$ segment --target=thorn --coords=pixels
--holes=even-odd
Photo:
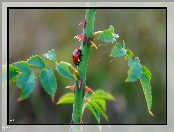
[[[84,101],[87,102],[85,101],[90,101],[88,98],[84,97]]]
[[[74,38],[78,39],[79,41],[83,41],[83,44],[87,43],[86,42],[86,37],[87,39],[86,34],[82,35],[84,34],[78,34],[80,35],[76,35]]]
[[[82,34],[78,34],[80,35],[76,35],[74,38],[78,39],[79,41],[83,40],[83,38]]]
[[[68,86],[65,88],[70,88],[74,93],[74,87],[76,86],[72,85],[74,86]]]
[[[86,19],[82,22],[78,24],[80,25],[84,25],[84,28],[86,28]]]
[[[85,85],[87,84],[85,82],[84,89],[84,93],[88,92],[92,92],[94,94],[93,90]]]

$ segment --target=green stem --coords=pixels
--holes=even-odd
[[[84,30],[83,31],[83,35],[86,34],[86,43],[81,42],[81,48],[80,46],[82,56],[81,59],[82,60],[79,64],[78,69],[79,76],[81,80],[80,90],[78,90],[78,81],[76,81],[76,83],[74,95],[74,100],[73,111],[72,118],[73,124],[81,124],[80,120],[78,120],[82,118],[82,110],[84,103],[84,94],[83,96],[84,85],[86,81],[86,74],[87,70],[88,62],[91,46],[88,45],[88,38],[92,36],[94,28],[95,14],[96,13],[95,9],[86,9],[86,17],[85,15],[86,22],[86,26]],[[90,2],[86,4],[88,5],[87,6],[93,5],[91,6],[96,6],[96,2],[92,2],[91,4]],[[78,129],[77,130],[77,126],[72,126],[73,132],[76,132],[76,130],[82,131]]]

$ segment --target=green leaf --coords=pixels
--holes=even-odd
[[[28,74],[30,74],[30,69],[27,63],[28,62],[22,61],[18,62],[17,62],[12,65],[16,67],[22,72]]]
[[[131,51],[127,49],[126,48],[127,53],[126,51],[125,60],[126,60],[133,57],[135,55],[131,52],[133,51]]]
[[[7,81],[7,65],[2,65],[2,86],[6,85]]]
[[[94,99],[91,101],[93,101],[99,105],[103,111],[106,111],[106,101],[102,99]]]
[[[16,67],[12,65],[10,65],[9,68],[9,83],[14,82],[12,81],[16,81],[17,77],[18,73],[19,75],[20,70]]]
[[[100,122],[100,115],[98,111],[90,104],[89,103],[85,103],[85,107],[92,113],[98,122],[99,124]],[[88,102],[89,102],[89,101],[88,100]]]
[[[114,28],[111,24],[108,30],[112,33],[115,38],[119,38],[118,34],[115,34],[114,32]]]
[[[44,69],[45,67],[45,65],[42,59],[41,60],[41,56],[40,58],[37,54],[36,56],[29,57],[31,58],[27,60],[28,64],[33,67],[41,69]]]
[[[148,109],[148,112],[153,116],[154,116],[152,112],[151,113],[152,99],[151,84],[150,85],[151,74],[149,70],[144,66],[142,66],[142,70],[143,72],[140,78],[140,81],[143,88],[143,90],[145,97]]]
[[[115,34],[114,32],[114,28],[111,24],[108,30],[100,31],[96,32],[94,36],[94,37],[92,37],[93,39],[96,35],[100,33],[99,37],[98,38],[98,39],[108,43],[111,42],[117,41],[116,40],[116,38],[119,38],[118,34]]]
[[[112,33],[114,34],[114,28],[111,24],[108,30]]]
[[[41,83],[44,89],[51,97],[53,102],[54,102],[54,96],[57,89],[57,85],[55,77],[53,72],[51,68],[47,68],[49,69],[43,70],[41,71],[40,76]]]
[[[66,93],[68,94],[63,95],[56,104],[73,104],[74,102],[74,94],[72,93]]]
[[[106,92],[102,90],[98,90],[94,92],[95,93],[91,95],[89,99],[92,101],[97,99],[110,100],[115,100],[115,99],[111,94]]]
[[[74,80],[77,80],[76,76],[74,75],[76,74],[71,74],[69,70],[71,70],[68,68],[72,68],[71,69],[75,71],[73,72],[77,72],[77,70],[69,63],[61,61],[59,64],[56,64],[56,69],[60,75],[61,75],[66,78]]]
[[[102,41],[106,42],[110,43],[108,42],[112,42],[116,41],[116,40],[113,33],[111,31],[105,30],[102,32],[101,32],[98,38],[98,39]]]
[[[18,101],[20,101],[26,99],[28,96],[29,98],[30,93],[33,91],[35,84],[35,82],[34,73],[32,73],[29,75],[25,73],[22,73],[18,76],[17,81],[17,85],[22,91],[20,94],[20,98],[19,96]]]
[[[148,69],[144,66],[142,64],[142,70],[143,74],[145,74],[148,78],[150,82],[151,77],[151,73],[150,73],[149,69]]]
[[[44,57],[53,62],[56,63],[56,54],[53,48],[50,52],[49,50],[47,54],[43,54]]]
[[[89,104],[98,111],[100,115],[102,115],[108,122],[108,117],[107,116],[98,104],[92,101],[89,101],[84,105]]]
[[[128,78],[127,77],[126,82],[133,82],[140,78],[140,77],[142,73],[142,67],[140,63],[140,61],[138,57],[135,57],[134,61],[134,63],[132,58],[130,58],[128,60],[128,67],[129,65]]]
[[[126,50],[123,46],[123,44],[119,43],[117,44],[113,47],[113,48],[111,52],[111,55],[110,56],[116,57],[120,57],[125,55],[126,54]]]

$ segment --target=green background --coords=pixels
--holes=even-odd
[[[101,89],[112,94],[118,101],[107,101],[107,107],[108,123],[102,116],[101,120],[101,124],[166,124],[166,10],[158,9],[97,9],[94,31],[101,31],[109,28],[110,25],[113,25],[115,29],[115,33],[119,34],[120,38],[116,42],[121,42],[124,40],[126,47],[132,51],[136,57],[139,57],[141,64],[146,66],[151,71],[152,75],[151,83],[152,89],[152,97],[153,101],[152,106],[152,112],[154,113],[155,117],[149,115],[143,91],[139,80],[133,83],[125,83],[127,76],[128,66],[123,57],[112,60],[109,56],[112,48],[112,44],[108,44],[98,40],[94,41],[98,48],[97,50],[93,47],[92,47],[88,65],[87,78],[86,82],[88,87],[92,88],[94,90]],[[75,49],[80,47],[80,42],[73,37],[82,32],[83,25],[77,25],[84,20],[86,11],[82,9],[15,9],[9,11],[9,64],[21,60],[26,60],[33,55],[42,55],[53,49],[56,51],[57,58],[57,62],[64,61],[68,62],[74,65],[72,61],[72,54]],[[10,119],[15,119],[15,124],[69,124],[72,114],[72,105],[56,105],[57,100],[65,93],[72,92],[68,89],[65,89],[66,86],[74,84],[74,81],[69,80],[60,76],[55,70],[56,79],[58,85],[54,104],[52,101],[50,96],[45,92],[41,86],[39,78],[36,79],[36,85],[33,92],[28,99],[25,100],[18,103],[17,100],[21,90],[17,88],[15,83],[11,84],[9,90],[9,107]],[[87,110],[86,108],[82,119],[84,123],[97,123],[92,114]],[[47,67],[54,65],[45,59]],[[34,71],[38,72],[38,70],[32,69]]]

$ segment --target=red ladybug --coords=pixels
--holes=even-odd
[[[75,65],[77,66],[79,64],[81,60],[80,61],[81,55],[81,50],[80,49],[76,49],[73,53],[73,55],[72,59]]]

